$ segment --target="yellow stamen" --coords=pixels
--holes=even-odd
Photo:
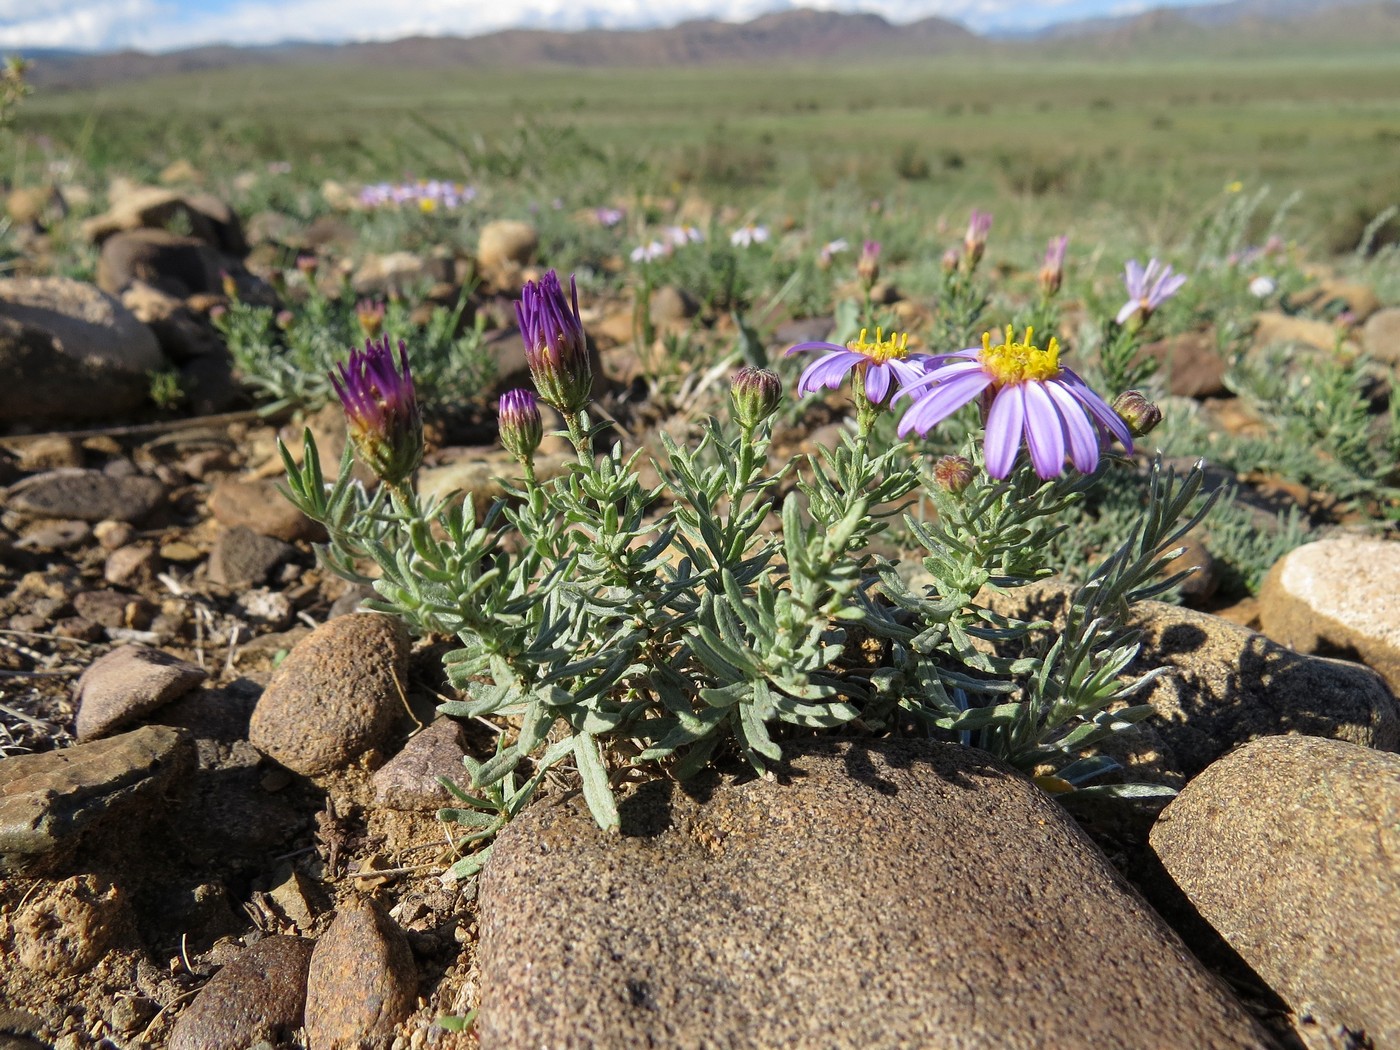
[[[1056,338],[1052,336],[1044,350],[1033,343],[1033,329],[1028,326],[1023,342],[1015,342],[1012,326],[1008,325],[1005,330],[1005,342],[992,346],[990,332],[984,333],[980,360],[985,369],[992,374],[999,385],[1009,385],[1029,381],[1044,381],[1058,376],[1061,370],[1058,362],[1059,346]]]
[[[890,360],[904,360],[908,354],[908,334],[892,332],[888,338],[884,338],[883,329],[876,327],[874,341],[867,340],[868,329],[862,327],[858,339],[847,343],[847,349],[863,355],[875,362],[882,364]]]

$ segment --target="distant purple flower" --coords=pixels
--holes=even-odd
[[[564,413],[573,413],[582,409],[590,399],[593,377],[586,339],[579,312],[575,279],[571,278],[571,298],[566,300],[556,272],[551,269],[537,282],[527,281],[515,306],[529,371],[542,400]]]
[[[769,231],[766,226],[751,224],[746,224],[731,234],[730,241],[733,246],[747,248],[754,244],[766,242],[769,238]]]
[[[1144,323],[1153,312],[1174,295],[1187,280],[1187,275],[1174,275],[1171,265],[1161,263],[1155,258],[1151,258],[1145,270],[1134,258],[1126,264],[1125,283],[1129,298],[1115,318],[1117,324],[1123,325],[1136,313],[1140,312],[1141,319]]]
[[[624,217],[624,212],[619,209],[608,207],[600,207],[595,210],[594,214],[597,221],[601,226],[608,227],[613,227],[622,221]]]
[[[345,411],[350,439],[361,459],[382,480],[392,485],[402,483],[421,463],[423,448],[423,429],[404,341],[399,341],[399,365],[397,369],[388,336],[379,341],[367,340],[364,351],[353,350],[348,362],[340,364],[329,377]]]
[[[1043,294],[1048,298],[1057,294],[1061,287],[1063,279],[1063,272],[1068,240],[1067,234],[1050,239],[1044,258],[1043,264],[1039,274],[1039,282]]]
[[[983,335],[983,346],[936,356],[926,372],[895,396],[915,396],[897,428],[901,437],[917,431],[921,436],[963,406],[980,397],[985,417],[984,451],[987,475],[1000,480],[1010,473],[1023,437],[1037,475],[1046,480],[1062,473],[1067,449],[1072,466],[1085,474],[1094,471],[1099,463],[1101,434],[1117,438],[1130,453],[1133,439],[1124,421],[1078,375],[1059,364],[1059,345],[1053,336],[1044,350],[1032,343],[1033,331],[1028,328],[1023,342],[1017,342],[1009,325],[1004,343],[992,345],[990,332]]]
[[[931,358],[924,354],[909,354],[907,347],[908,337],[897,332],[885,337],[882,329],[876,328],[874,341],[867,340],[868,330],[863,328],[858,338],[845,345],[817,341],[800,343],[789,349],[788,354],[800,352],[823,352],[823,356],[808,366],[801,375],[797,388],[799,397],[823,388],[837,389],[849,373],[857,372],[864,385],[865,395],[872,404],[883,403],[895,385],[903,386],[920,378]]]
[[[849,251],[849,242],[843,238],[838,238],[827,243],[820,249],[818,259],[820,266],[824,268],[829,267],[835,255]]]
[[[664,239],[671,247],[678,247],[691,243],[703,243],[705,239],[704,233],[698,227],[688,224],[667,226],[664,231]]]
[[[652,262],[665,257],[672,253],[669,245],[659,240],[654,240],[649,243],[635,247],[629,255],[633,262]]]

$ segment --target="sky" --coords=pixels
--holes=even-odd
[[[290,40],[335,42],[397,38],[416,34],[469,36],[510,27],[574,29],[590,26],[624,28],[673,23],[697,17],[742,22],[769,11],[800,7],[879,13],[893,22],[907,22],[934,15],[953,19],[979,32],[1026,29],[1077,18],[1134,13],[1150,7],[1181,6],[1201,0],[991,0],[503,0],[415,0],[408,4],[385,0],[0,0],[0,49],[38,48],[171,50],[208,44],[270,44]]]

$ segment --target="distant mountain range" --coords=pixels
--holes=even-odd
[[[24,52],[34,62],[33,83],[50,88],[89,88],[119,81],[240,66],[355,63],[370,68],[500,67],[561,66],[586,67],[636,67],[930,56],[951,53],[1013,53],[1029,49],[1044,55],[1226,57],[1304,52],[1319,49],[1400,49],[1400,0],[1233,0],[1219,4],[1155,9],[1138,15],[1060,23],[1030,34],[980,36],[954,22],[935,17],[896,26],[879,15],[806,10],[782,11],[739,24],[700,20],[665,28],[629,30],[507,30],[474,37],[412,37],[393,41],[337,44],[297,43],[252,47],[210,46],[157,54],[132,51],[100,53],[42,50]]]

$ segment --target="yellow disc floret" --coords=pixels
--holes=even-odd
[[[1056,338],[1052,337],[1043,349],[1033,343],[1033,328],[1027,327],[1024,341],[1015,342],[1013,328],[1009,324],[1005,330],[1005,342],[992,346],[990,332],[984,333],[980,360],[984,368],[1002,385],[1011,385],[1029,381],[1044,381],[1057,377],[1061,371],[1058,359],[1060,349]]]
[[[862,327],[858,339],[847,343],[847,349],[863,355],[877,363],[882,364],[890,360],[904,360],[908,355],[908,334],[893,332],[885,339],[882,328],[876,327],[874,341],[867,339],[868,329]]]

